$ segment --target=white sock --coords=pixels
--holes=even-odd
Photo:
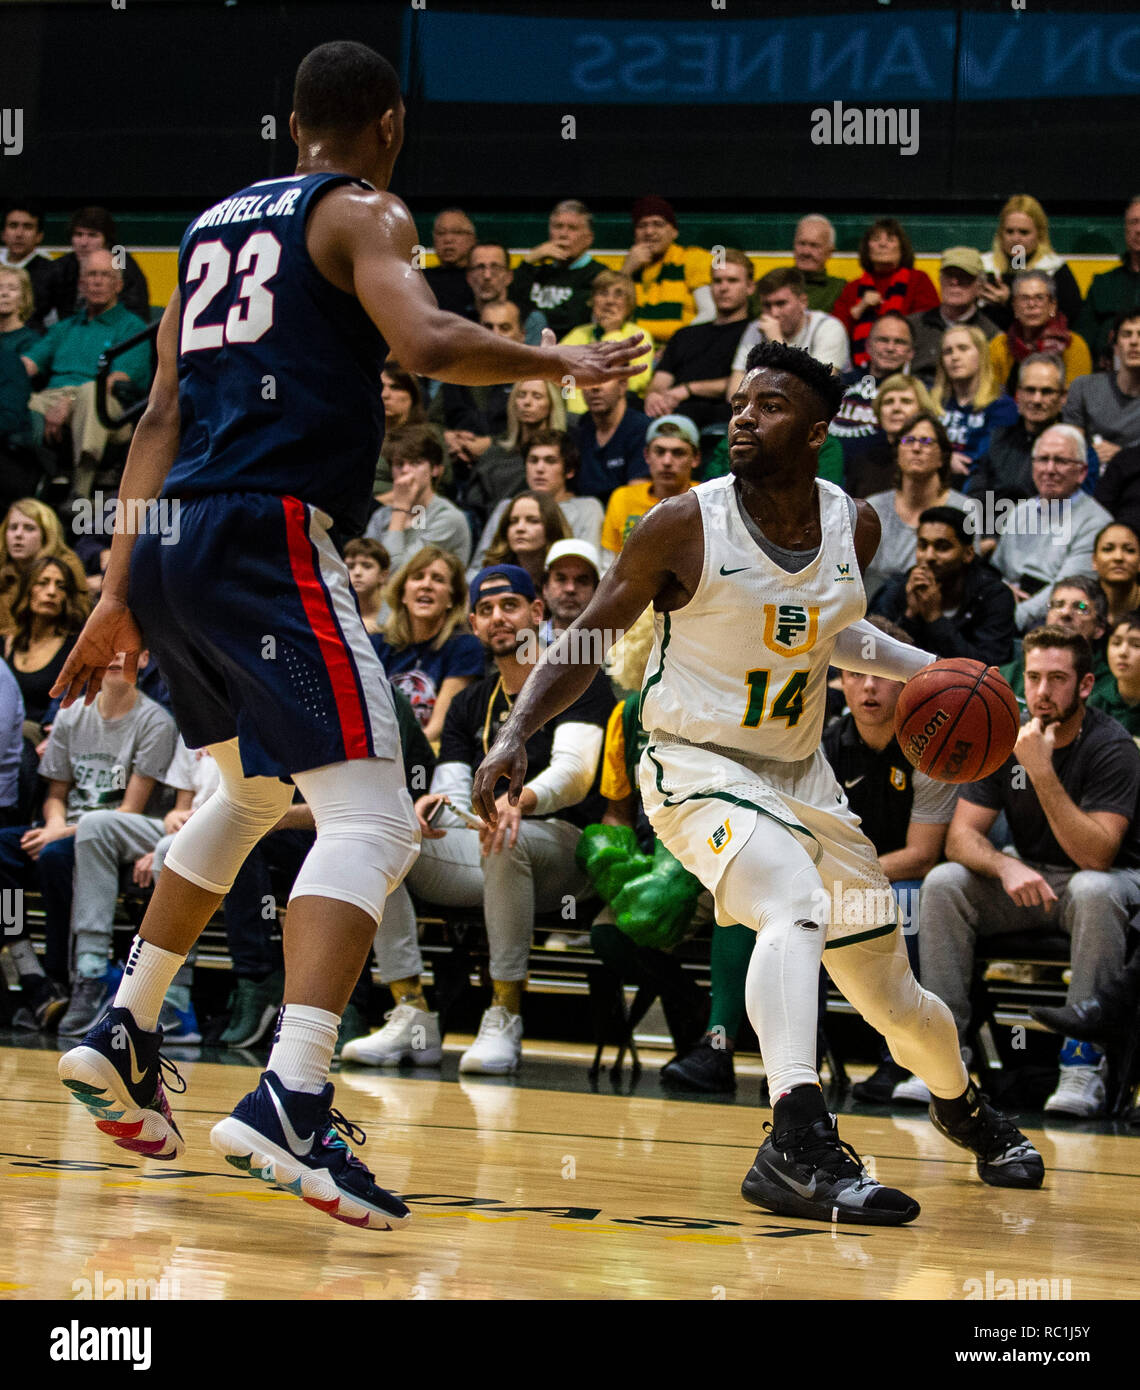
[[[282,1006],[267,1069],[276,1073],[287,1089],[318,1094],[326,1084],[338,1033],[340,1018],[333,1013],[310,1006],[289,1004]]]
[[[139,1027],[144,1031],[155,1031],[164,997],[171,982],[185,961],[185,957],[158,947],[136,935],[133,942],[124,975],[117,991],[114,1007],[129,1009]]]
[[[22,938],[9,944],[8,948],[10,956],[16,966],[19,976],[24,977],[41,976],[45,974],[33,948],[31,941],[26,938]]]

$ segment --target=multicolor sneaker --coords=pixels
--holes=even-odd
[[[287,1090],[274,1071],[262,1073],[258,1087],[239,1102],[232,1114],[214,1126],[210,1141],[231,1165],[272,1185],[280,1186],[335,1219],[360,1228],[387,1230],[408,1222],[412,1213],[397,1197],[379,1187],[367,1167],[351,1153],[342,1135],[360,1144],[367,1136],[331,1107],[335,1087],[329,1082],[319,1094]]]
[[[141,1031],[129,1010],[113,1007],[80,1043],[62,1056],[57,1069],[62,1082],[95,1119],[96,1127],[129,1152],[167,1161],[179,1157],[185,1146],[167,1101],[162,1075],[164,1069],[171,1089],[181,1094],[187,1088],[175,1065],[159,1054],[163,1030]]]

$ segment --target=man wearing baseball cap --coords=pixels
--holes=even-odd
[[[910,369],[912,374],[921,377],[929,386],[937,369],[942,335],[950,327],[972,324],[980,328],[988,342],[1002,330],[979,309],[979,299],[984,278],[984,267],[981,255],[973,247],[955,246],[942,253],[940,268],[940,289],[942,301],[938,307],[908,317],[915,343],[915,352]]]
[[[711,253],[700,246],[683,247],[676,244],[678,229],[676,215],[672,206],[666,199],[656,196],[646,196],[635,201],[632,211],[634,242],[622,265],[622,271],[633,279],[637,295],[637,310],[633,321],[660,347],[680,328],[688,324],[699,314],[703,320],[714,318],[714,308],[711,291],[712,262]]]
[[[696,425],[686,416],[671,414],[658,417],[650,426],[646,434],[645,456],[650,476],[618,488],[610,495],[602,530],[602,566],[605,571],[620,552],[626,538],[638,520],[660,500],[686,493],[692,485],[692,473],[700,464],[699,437]]]
[[[596,547],[587,541],[571,538],[555,542],[547,552],[542,594],[549,615],[540,626],[539,635],[543,645],[549,645],[582,613],[592,598],[600,580],[601,564]]]
[[[605,807],[599,791],[600,754],[615,696],[601,669],[581,696],[528,741],[528,777],[516,806],[508,804],[506,783],[498,790],[498,826],[475,829],[456,812],[470,809],[474,772],[485,757],[538,656],[542,604],[526,571],[508,563],[482,568],[470,584],[471,627],[492,663],[489,673],[460,691],[447,710],[430,791],[414,803],[422,838],[421,855],[405,882],[420,901],[447,907],[482,908],[487,932],[493,993],[474,1044],[461,1056],[460,1072],[500,1074],[516,1070],[521,1059],[522,1001],[536,912],[559,910],[571,921],[565,907],[590,886],[587,876],[576,866],[575,853],[582,827],[598,822]],[[385,1065],[406,1056],[415,1063],[426,1030],[433,1044],[427,1055],[438,1061],[438,1023],[427,1009],[418,975],[419,954],[414,935],[398,915],[390,922],[386,914],[379,929],[392,956],[409,961],[405,997],[379,1038],[357,1059]],[[437,819],[434,814],[442,798],[447,804]]]

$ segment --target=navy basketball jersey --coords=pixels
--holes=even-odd
[[[181,445],[166,482],[165,496],[186,498],[227,492],[251,492],[294,497],[325,510],[346,535],[363,531],[384,430],[380,370],[389,348],[356,299],[327,282],[312,262],[305,245],[306,217],[319,198],[340,185],[371,186],[342,174],[317,173],[260,181],[209,208],[188,227],[179,251],[180,323],[178,369],[181,424]]]

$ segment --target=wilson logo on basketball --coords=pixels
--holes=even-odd
[[[817,606],[805,607],[794,604],[765,604],[763,609],[764,615],[763,642],[770,650],[784,656],[793,656],[808,651],[816,644],[819,610]]]
[[[955,741],[953,747],[944,757],[942,767],[942,775],[948,778],[957,777],[964,765],[973,748],[973,743],[967,740],[960,739]]]
[[[944,709],[938,709],[932,717],[927,721],[922,730],[913,734],[908,738],[905,751],[911,760],[917,762],[933,736],[949,719],[949,715]]]

